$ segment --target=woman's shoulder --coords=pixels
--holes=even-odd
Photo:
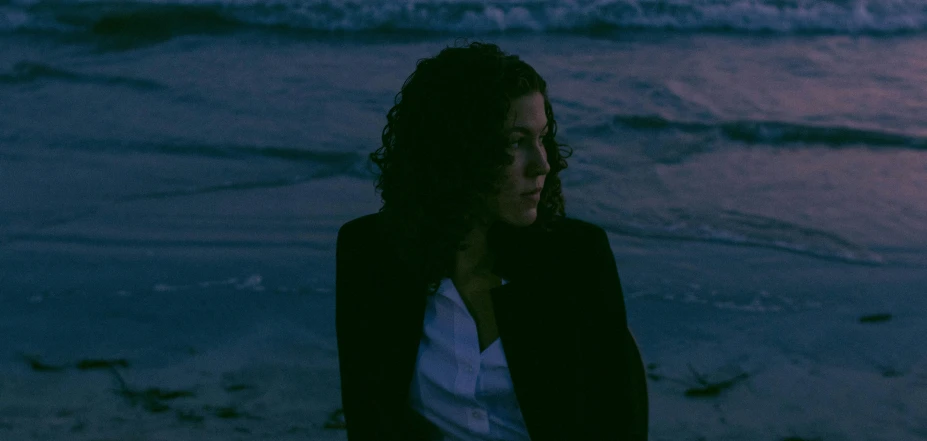
[[[376,250],[380,249],[378,235],[376,231],[376,217],[373,213],[353,219],[341,225],[338,231],[336,241],[336,258],[340,266],[351,267],[358,265],[366,265],[370,263],[369,259],[376,255]]]
[[[337,234],[337,242],[339,247],[353,247],[361,245],[368,246],[372,245],[378,236],[377,230],[380,223],[380,213],[371,213],[350,220],[341,225]]]
[[[343,232],[368,231],[374,229],[380,216],[380,213],[371,213],[350,220],[341,225],[339,231],[339,235]]]
[[[529,232],[527,237],[522,238],[534,243],[546,243],[548,247],[552,246],[561,250],[574,249],[585,251],[592,247],[601,246],[600,242],[608,240],[605,230],[600,226],[588,220],[572,217],[558,216],[548,223],[546,231],[540,232],[536,230]],[[382,213],[378,212],[360,216],[347,221],[338,230],[338,243],[345,246],[362,246],[366,248],[377,244],[383,234],[380,230],[383,220]],[[535,237],[534,234],[542,234],[546,237]],[[505,230],[514,234],[515,230]],[[517,235],[521,236],[520,231]]]
[[[551,223],[553,229],[561,235],[572,236],[588,236],[605,235],[605,230],[593,222],[577,218],[561,216]]]
[[[549,224],[547,233],[571,241],[582,238],[593,238],[597,236],[605,236],[605,230],[594,222],[574,217],[556,216]],[[382,220],[382,213],[376,212],[354,218],[344,223],[339,230],[339,236],[346,235],[371,236],[376,235]]]
[[[552,221],[548,226],[549,244],[560,250],[569,254],[577,252],[584,254],[597,247],[601,247],[603,242],[607,243],[608,241],[606,232],[602,227],[590,221],[578,218],[574,218],[561,216]]]
[[[604,258],[608,241],[605,230],[592,222],[583,219],[558,216],[543,227],[539,226],[519,229],[505,228],[497,232],[501,260],[510,262],[531,272],[536,272],[537,268],[562,273],[585,273],[588,269],[601,267],[600,261]]]

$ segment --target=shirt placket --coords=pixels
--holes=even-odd
[[[476,396],[480,371],[480,355],[478,333],[474,319],[470,315],[461,297],[455,287],[455,295],[453,300],[457,306],[457,312],[455,322],[455,350],[458,363],[458,372],[456,385],[458,394],[467,398],[467,402],[471,403],[470,407],[465,409],[467,425],[469,429],[476,433],[485,434],[489,433],[489,423],[486,409],[479,405]]]

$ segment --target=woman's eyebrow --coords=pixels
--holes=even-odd
[[[530,128],[522,126],[515,126],[510,129],[510,133],[513,132],[517,132],[522,133],[526,135],[530,135],[532,132]],[[545,125],[541,130],[541,132],[545,131],[548,127],[548,125]]]

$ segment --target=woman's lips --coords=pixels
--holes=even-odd
[[[538,190],[537,191],[530,193],[526,193],[522,194],[523,197],[537,201],[539,201],[541,192],[542,191]]]

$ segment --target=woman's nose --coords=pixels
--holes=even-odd
[[[547,159],[546,149],[542,143],[538,142],[537,146],[534,150],[530,161],[534,170],[536,170],[540,174],[547,174],[550,170],[550,165]]]

